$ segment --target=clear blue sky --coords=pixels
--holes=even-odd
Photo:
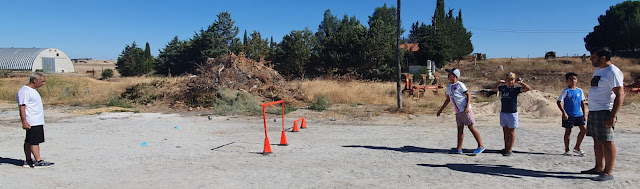
[[[368,18],[376,8],[385,4],[396,7],[396,0],[327,0],[319,1],[279,0],[275,1],[255,0],[220,1],[206,0],[165,1],[161,0],[67,0],[61,1],[21,0],[3,2],[3,7],[0,13],[0,47],[22,47],[59,48],[73,58],[116,59],[126,45],[135,41],[144,48],[145,42],[149,42],[154,56],[176,35],[182,40],[191,38],[196,31],[209,25],[215,20],[218,13],[228,10],[240,31],[238,37],[242,37],[244,29],[251,33],[255,29],[265,37],[273,36],[275,41],[279,41],[292,30],[300,30],[306,27],[315,32],[323,17],[323,12],[328,8],[340,19],[343,15],[356,16],[366,27]],[[476,52],[486,53],[490,57],[541,57],[547,51],[554,50],[561,56],[587,53],[584,47],[583,37],[597,25],[598,16],[603,15],[607,9],[624,0],[590,0],[570,1],[548,0],[525,1],[517,0],[445,0],[446,9],[462,9],[464,25],[473,33],[472,42]],[[407,36],[411,23],[418,21],[429,24],[435,8],[436,0],[403,0],[401,4],[401,17]]]

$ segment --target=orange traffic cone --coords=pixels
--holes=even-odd
[[[284,129],[282,132],[280,144],[278,145],[282,146],[286,146],[288,145]]]
[[[306,129],[307,128],[305,118],[302,118],[301,129]]]
[[[296,121],[294,121],[293,127],[291,132],[299,132],[298,126]]]
[[[267,136],[265,139],[263,154],[271,154],[272,152],[270,146],[269,140]]]

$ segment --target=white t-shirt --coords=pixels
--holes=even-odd
[[[34,89],[25,85],[18,91],[16,98],[19,106],[26,105],[25,111],[27,123],[32,126],[41,125],[45,125],[44,116],[44,112],[43,107],[42,100],[38,92]]]
[[[467,99],[464,93],[468,91],[465,84],[461,82],[458,81],[458,82],[451,84],[450,83],[447,87],[446,94],[450,99],[453,103],[452,104],[456,113],[464,112],[465,108],[467,105]],[[468,108],[471,109],[471,107]]]
[[[615,87],[623,87],[623,74],[619,68],[612,64],[604,69],[596,68],[591,81],[591,86],[589,91],[588,98],[589,111],[593,111],[610,110],[613,108],[613,103],[616,96],[615,95],[612,90]]]

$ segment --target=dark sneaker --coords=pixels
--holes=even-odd
[[[592,179],[595,181],[605,181],[612,180],[614,179],[613,175],[607,175],[603,173],[604,174],[601,174],[598,176]]]
[[[33,160],[25,160],[23,165],[24,166],[22,167],[29,168],[33,167],[34,163]]]
[[[447,153],[452,154],[463,154],[463,151],[462,150],[458,150],[454,148],[455,149],[452,149]]]
[[[40,168],[53,167],[55,163],[48,162],[43,160],[40,161],[36,162],[35,162],[33,166],[35,168]]]
[[[591,169],[579,172],[582,174],[602,174],[603,172],[604,171],[599,171],[594,168]]]
[[[505,150],[502,154],[503,156],[508,157],[512,155],[512,151],[507,151]]]

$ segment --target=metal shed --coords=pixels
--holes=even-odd
[[[5,70],[28,70],[32,71],[41,70],[47,73],[53,73],[74,72],[75,70],[70,58],[61,50],[53,48],[0,48],[0,69]]]

